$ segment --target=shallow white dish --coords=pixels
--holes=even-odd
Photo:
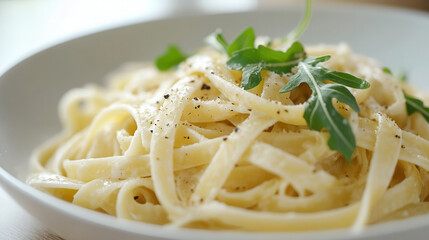
[[[189,52],[203,45],[203,38],[218,28],[222,28],[229,39],[247,26],[254,26],[257,35],[282,36],[293,28],[303,13],[294,9],[285,9],[280,11],[270,11],[239,13],[234,14],[180,18],[136,24],[92,34],[59,44],[31,56],[12,67],[0,77],[0,184],[29,212],[52,230],[67,239],[233,239],[370,239],[374,240],[425,239],[429,233],[429,216],[425,216],[368,227],[364,232],[356,233],[346,230],[300,233],[264,233],[218,232],[184,229],[172,229],[119,219],[72,205],[27,186],[23,181],[27,173],[30,152],[43,141],[60,130],[57,114],[57,102],[69,88],[81,86],[90,82],[100,82],[106,74],[127,61],[145,60],[150,61],[158,54],[163,51],[168,43],[177,43]],[[404,69],[408,71],[411,82],[429,91],[429,83],[424,82],[429,79],[428,59],[429,53],[429,14],[389,8],[349,5],[331,6],[316,8],[310,26],[301,41],[308,44],[347,42],[356,52],[376,58],[393,69]]]

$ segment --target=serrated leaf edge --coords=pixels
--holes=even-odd
[[[302,66],[304,71],[310,79],[310,80],[314,86],[315,92],[316,90],[317,97],[319,101],[327,119],[331,124],[332,127],[333,125],[334,130],[340,137],[349,148],[354,149],[354,147],[350,144],[348,140],[337,127],[330,115],[328,109],[327,111],[326,105],[324,102],[319,86],[313,76],[310,72],[306,64],[302,63]],[[310,115],[310,122],[313,117],[315,113],[315,111],[313,110]],[[311,122],[307,125],[312,125]],[[313,108],[313,109],[317,109],[315,108],[317,107]]]

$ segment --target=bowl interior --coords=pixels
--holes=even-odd
[[[222,15],[186,17],[131,25],[89,35],[65,42],[42,51],[28,58],[11,68],[0,77],[0,167],[18,179],[23,180],[27,173],[29,158],[32,149],[50,137],[61,129],[57,114],[57,105],[60,98],[67,90],[93,82],[102,82],[105,75],[126,62],[133,61],[150,61],[170,43],[176,43],[184,48],[188,53],[204,45],[203,38],[218,28],[222,28],[229,40],[247,26],[253,26],[258,35],[281,36],[292,30],[302,15],[302,10],[289,9],[278,11],[262,11]],[[429,75],[428,64],[429,49],[427,45],[429,41],[429,14],[401,10],[349,5],[322,7],[315,10],[312,22],[302,38],[302,42],[309,44],[327,43],[332,44],[347,42],[354,51],[377,59],[385,65],[393,69],[406,69],[411,82],[429,91],[429,84],[425,82]]]

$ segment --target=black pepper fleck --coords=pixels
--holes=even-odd
[[[165,97],[163,98],[167,99],[171,96],[168,94],[167,94],[163,96]]]
[[[203,84],[201,87],[201,90],[209,90],[212,88],[210,86],[204,83]]]

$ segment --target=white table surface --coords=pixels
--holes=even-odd
[[[40,48],[70,37],[114,25],[120,25],[128,22],[149,20],[163,17],[173,14],[190,14],[197,7],[199,11],[212,12],[244,11],[259,7],[270,7],[294,3],[300,0],[291,0],[287,2],[276,0],[269,0],[265,1],[259,0],[219,0],[215,1],[207,0],[185,0],[180,2],[173,0],[95,0],[91,1],[83,0],[66,1],[46,0],[0,0],[0,73],[15,62]],[[61,238],[49,230],[23,209],[0,187],[0,240],[20,240],[24,239],[47,240],[60,240]],[[428,7],[426,0],[410,0],[409,3],[415,7],[422,1],[422,7]],[[386,0],[381,0],[378,2],[386,2]]]

